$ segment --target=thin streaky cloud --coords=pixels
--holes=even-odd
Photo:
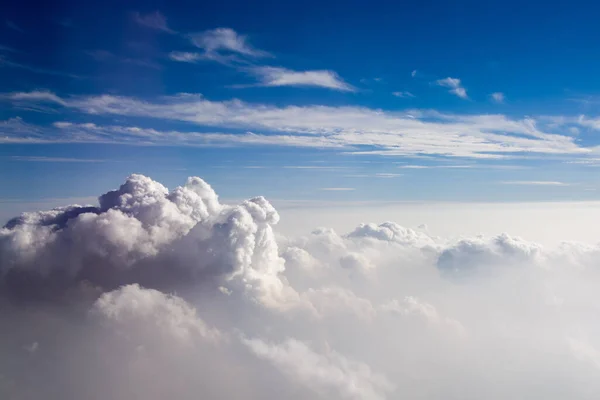
[[[11,156],[10,158],[15,161],[38,162],[58,162],[62,163],[64,162],[73,163],[71,162],[80,163],[95,163],[106,162],[109,160],[95,159],[68,158],[57,157],[33,156]]]
[[[8,46],[0,45],[0,52],[11,52],[15,53],[18,52],[17,50]]]
[[[582,147],[572,135],[550,133],[553,128],[542,119],[527,117],[520,119],[499,114],[469,115],[448,114],[430,110],[409,110],[405,112],[392,112],[364,107],[308,105],[304,106],[279,106],[246,102],[239,100],[212,101],[199,94],[181,94],[163,97],[154,101],[107,94],[95,96],[52,97],[45,93],[42,98],[38,93],[17,92],[0,95],[4,99],[22,104],[29,103],[51,102],[92,115],[116,115],[188,122],[201,126],[253,130],[279,134],[284,140],[281,145],[295,145],[351,149],[350,154],[361,154],[422,157],[427,156],[462,157],[478,159],[507,159],[527,156],[532,153],[562,155],[591,155],[595,149],[588,147]],[[274,143],[274,135],[243,135],[244,140]],[[161,135],[160,138],[176,138],[178,135]]]
[[[29,71],[34,73],[66,77],[76,79],[81,79],[82,77],[78,75],[67,73],[62,71],[58,71],[49,69],[35,67],[27,65],[14,62],[7,59],[1,56],[0,57],[0,67],[5,67],[21,69]]]
[[[410,92],[406,91],[395,91],[397,92],[392,92],[392,95],[396,97],[403,98],[412,98],[416,97]]]
[[[155,12],[144,14],[137,12],[133,12],[133,18],[135,22],[142,26],[172,34],[177,33],[168,26],[166,17],[158,11]]]
[[[272,55],[265,51],[257,49],[250,44],[246,35],[239,34],[234,30],[230,28],[226,28],[222,27],[197,33],[192,33],[188,35],[191,42],[197,47],[204,50],[206,54],[219,54],[222,52],[230,52],[249,57],[257,58],[264,57],[271,57]]]
[[[558,181],[502,181],[501,184],[512,185],[523,185],[544,186],[570,186],[571,184]]]
[[[15,23],[13,21],[7,20],[5,22],[8,28],[21,33],[24,33],[24,30]]]
[[[206,58],[202,54],[194,52],[186,52],[174,51],[170,53],[169,54],[169,58],[174,61],[192,63],[198,62],[197,61]]]
[[[330,187],[326,188],[322,188],[319,190],[326,191],[351,191],[355,190],[355,188],[345,187]]]

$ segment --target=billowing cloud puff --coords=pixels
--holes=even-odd
[[[233,205],[221,204],[213,189],[200,178],[189,178],[184,185],[171,190],[147,177],[133,174],[117,189],[100,196],[98,205],[72,206],[24,214],[9,221],[0,231],[0,308],[3,318],[0,346],[0,397],[32,399],[164,399],[280,398],[297,399],[389,399],[393,398],[448,399],[563,398],[595,399],[600,391],[600,330],[597,325],[600,246],[570,242],[552,249],[509,235],[455,239],[432,237],[424,230],[415,231],[392,222],[361,224],[347,234],[320,227],[304,236],[286,237],[275,234],[279,214],[265,198],[258,197]]]

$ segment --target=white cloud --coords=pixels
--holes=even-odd
[[[254,67],[248,70],[260,80],[260,86],[279,86],[318,87],[341,91],[346,91],[350,92],[357,91],[354,87],[343,81],[335,72],[326,70],[302,71],[296,71],[279,67],[274,67],[265,66],[261,67]]]
[[[435,83],[439,86],[445,87],[450,89],[449,92],[463,99],[468,99],[467,91],[461,84],[461,79],[448,77],[446,78],[437,80]]]
[[[397,91],[392,93],[393,96],[403,98],[414,98],[415,96],[411,93],[407,91]]]
[[[367,365],[348,359],[332,350],[324,354],[317,354],[305,344],[296,340],[290,339],[279,345],[273,345],[257,339],[245,339],[244,343],[259,357],[272,362],[274,366],[292,379],[299,381],[319,394],[327,398],[334,397],[344,399],[368,399],[377,400],[386,398],[385,393],[393,390],[393,386],[385,377],[371,371]]]
[[[544,186],[571,186],[569,185],[571,184],[558,181],[503,181],[502,184],[515,185],[523,185]]]
[[[172,52],[168,54],[170,59],[175,61],[193,63],[204,58],[202,54],[197,53],[193,52]]]
[[[416,77],[416,76],[418,72],[416,69],[411,72],[411,77],[414,77],[412,78]]]
[[[11,99],[17,102],[22,101],[34,101],[47,102],[54,103],[66,106],[67,104],[60,97],[49,91],[45,91],[18,92],[9,95]]]
[[[471,115],[445,114],[434,111],[410,110],[406,112],[392,112],[362,107],[342,106],[338,107],[314,105],[281,107],[262,104],[247,103],[239,100],[211,101],[197,94],[180,94],[150,101],[129,97],[108,95],[61,98],[49,92],[16,92],[2,95],[2,98],[18,104],[53,103],[94,115],[107,114],[191,122],[201,126],[222,127],[278,133],[278,135],[219,135],[215,136],[182,132],[163,132],[135,127],[105,127],[87,124],[71,126],[81,131],[80,140],[85,139],[90,130],[113,132],[111,140],[117,137],[116,132],[127,133],[132,144],[145,144],[157,141],[179,145],[194,141],[206,144],[220,141],[256,142],[316,147],[345,148],[359,154],[402,155],[435,155],[477,158],[505,158],[527,153],[584,155],[592,152],[592,148],[580,147],[572,136],[548,133],[547,118],[535,118],[514,119],[500,114],[490,115]],[[25,131],[21,130],[19,135],[27,137]],[[8,133],[9,140],[16,135]],[[278,141],[276,136],[285,140]]]
[[[269,53],[255,48],[249,43],[246,35],[242,35],[229,28],[217,28],[202,32],[189,34],[190,41],[197,47],[203,49],[207,55],[219,55],[227,52],[254,58],[267,57],[271,56]]]
[[[0,229],[0,306],[3,311],[3,332],[0,338],[0,392],[8,398],[92,398],[99,392],[103,398],[180,399],[268,398],[305,399],[499,399],[526,397],[553,400],[568,398],[594,399],[599,390],[597,323],[600,246],[569,242],[551,248],[507,234],[491,236],[438,237],[391,222],[361,224],[344,236],[329,228],[319,228],[298,237],[278,233],[279,213],[261,196],[232,205],[223,204],[208,183],[194,176],[173,190],[145,176],[133,175],[116,190],[101,195],[97,206],[71,206],[23,214]],[[504,220],[516,220],[541,206],[505,205]],[[311,207],[307,219],[317,225],[334,210]],[[569,205],[564,208],[578,211],[580,220],[588,220],[597,205]],[[499,204],[483,208],[469,203],[462,215],[486,215]],[[430,208],[415,204],[432,223],[446,225]],[[475,229],[487,229],[490,219],[476,218]],[[457,216],[454,227],[460,232],[468,221]],[[550,221],[553,232],[561,231],[560,217]],[[345,211],[345,220],[357,220],[354,210]],[[393,211],[377,207],[384,215]]]
[[[134,21],[143,26],[153,29],[165,32],[172,34],[177,33],[167,26],[167,21],[164,15],[157,11],[152,13],[142,14],[138,12],[133,13],[133,17]]]
[[[343,187],[330,187],[326,188],[322,188],[319,190],[328,191],[351,191],[355,190],[355,188]]]
[[[493,101],[499,104],[501,104],[505,102],[505,97],[504,93],[500,92],[495,92],[490,95],[490,96]]]

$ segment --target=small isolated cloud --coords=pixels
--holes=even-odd
[[[328,70],[296,71],[285,68],[264,66],[252,68],[250,72],[260,80],[260,86],[290,86],[319,87],[334,90],[352,92],[357,89],[342,80],[337,73]]]
[[[414,77],[412,78],[416,77],[417,74],[417,70],[416,69],[411,72],[411,77]]]
[[[330,187],[326,188],[322,188],[319,190],[326,191],[351,191],[355,190],[355,188],[345,187]]]
[[[15,23],[13,21],[7,20],[5,22],[7,27],[12,30],[17,31],[21,33],[24,33],[24,30]]]
[[[500,104],[504,103],[505,99],[505,95],[501,92],[495,92],[490,95],[490,96],[493,102]]]
[[[259,58],[260,57],[267,57],[271,56],[269,53],[255,48],[249,43],[246,35],[242,35],[229,28],[218,28],[202,32],[190,34],[189,37],[191,41],[195,46],[204,50],[207,55],[218,55],[224,53],[232,53],[249,57]]]
[[[503,181],[500,183],[510,185],[526,185],[551,186],[571,186],[569,185],[571,184],[558,181]]]
[[[168,27],[166,17],[156,10],[155,12],[146,14],[142,14],[138,12],[133,13],[133,17],[134,21],[143,26],[153,29],[165,32],[172,34],[176,32]]]
[[[393,96],[401,98],[412,98],[416,97],[410,92],[406,91],[397,91],[392,93]]]
[[[437,80],[435,83],[439,86],[449,88],[449,92],[463,99],[468,99],[467,91],[461,84],[461,79],[448,77],[443,79]]]
[[[174,61],[192,63],[194,63],[199,60],[203,58],[202,54],[201,54],[194,52],[172,52],[169,54],[169,58]]]

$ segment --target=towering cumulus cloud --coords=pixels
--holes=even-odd
[[[221,204],[214,190],[199,177],[189,178],[184,185],[171,190],[147,177],[133,174],[118,189],[99,196],[98,205],[68,207],[24,214],[9,221],[0,231],[0,399],[275,399],[390,399],[394,398],[443,399],[567,398],[596,399],[600,391],[600,329],[597,323],[600,247],[569,242],[557,248],[546,248],[509,235],[446,240],[390,222],[361,224],[345,235],[323,227],[301,237],[284,237],[273,232],[280,216],[268,201],[260,196],[235,205]]]

